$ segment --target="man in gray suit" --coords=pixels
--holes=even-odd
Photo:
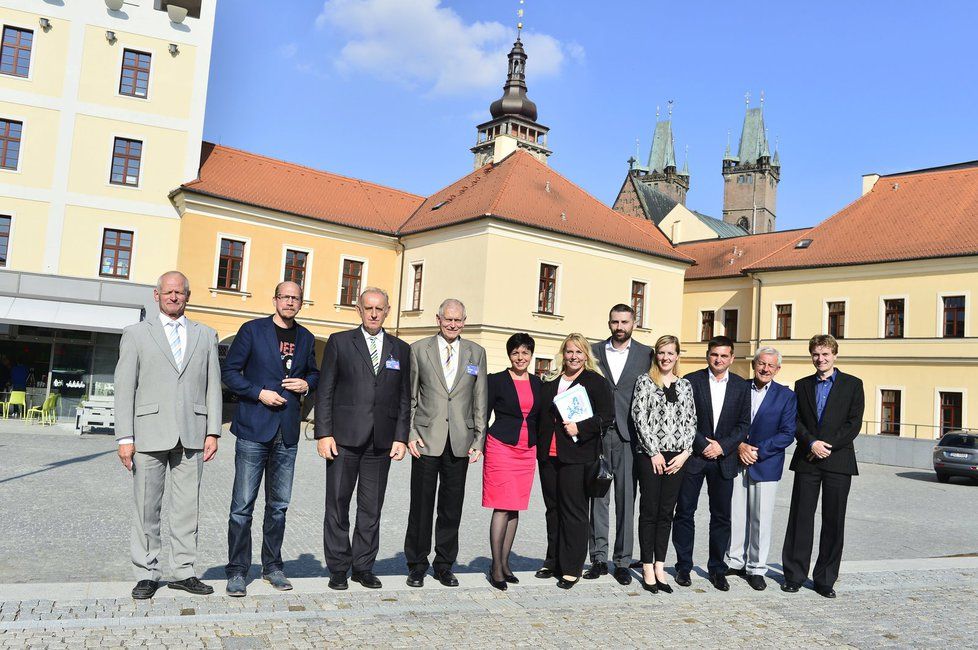
[[[613,556],[615,579],[622,585],[629,585],[632,579],[629,567],[632,561],[634,530],[635,479],[633,475],[633,443],[635,439],[635,426],[631,416],[631,404],[635,384],[639,376],[649,372],[653,349],[632,339],[635,317],[633,308],[624,304],[618,304],[610,309],[608,322],[611,335],[607,340],[593,344],[592,351],[614,394],[616,418],[615,425],[607,431],[603,439],[603,453],[613,468],[616,523]],[[608,573],[609,521],[610,492],[603,497],[592,499],[590,547],[592,566],[582,574],[585,579],[595,579]]]
[[[458,533],[462,510],[467,466],[479,459],[483,450],[486,422],[487,385],[486,354],[482,346],[460,338],[466,317],[464,304],[455,299],[447,299],[440,305],[436,319],[440,330],[437,335],[420,340],[411,345],[411,424],[408,446],[412,457],[410,510],[405,542],[405,554],[409,570],[407,585],[421,588],[429,565],[428,557],[432,542],[432,522],[437,493],[437,521],[435,525],[434,577],[443,585],[453,587],[459,584],[452,570],[458,554]]]
[[[199,490],[203,464],[216,455],[222,415],[221,371],[218,356],[216,331],[186,318],[184,311],[191,292],[187,278],[176,270],[160,276],[153,294],[160,311],[123,330],[115,376],[115,425],[119,457],[133,478],[135,504],[130,552],[137,581],[131,597],[146,600],[156,593],[162,573],[157,560],[161,550],[160,515],[164,491],[169,491],[170,569],[173,578],[167,586],[201,595],[213,593],[213,588],[201,582],[195,574],[197,543]],[[166,487],[167,468],[170,482]]]

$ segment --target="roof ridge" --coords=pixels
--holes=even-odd
[[[797,237],[791,238],[782,246],[759,258],[750,264],[744,266],[740,269],[742,274],[758,264],[764,260],[777,254],[800,241],[809,231],[799,235]]]
[[[505,195],[505,191],[515,171],[517,165],[515,156],[522,153],[534,160],[536,160],[530,154],[518,148],[516,150],[505,157],[497,164],[501,166],[511,158],[515,161],[511,165],[507,165],[508,169],[500,185],[500,189],[490,207],[490,212],[494,214],[501,198]],[[494,167],[497,165],[494,163]]]
[[[429,195],[424,197],[422,202],[411,213],[395,230],[397,234],[419,215],[420,210],[434,197],[447,189],[461,184],[471,177],[475,177],[479,173],[487,174],[499,165],[495,163],[489,162],[477,168],[460,178],[440,188],[436,191]],[[469,185],[464,186],[469,188]]]
[[[750,237],[759,237],[773,235],[781,235],[792,232],[809,231],[815,227],[813,226],[802,227],[782,230],[777,230],[761,233],[748,233],[741,235],[731,237],[721,238],[714,237],[696,240],[691,240],[677,243],[675,246],[684,246],[696,244],[700,244],[719,241],[726,241],[741,240]]]

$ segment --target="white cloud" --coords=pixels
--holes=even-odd
[[[329,28],[346,39],[333,63],[341,70],[361,72],[414,87],[420,87],[437,94],[449,94],[501,85],[505,78],[506,58],[514,37],[513,27],[496,22],[466,22],[452,9],[440,6],[441,0],[326,0],[316,22],[318,29]],[[568,58],[579,62],[583,57],[583,48],[575,43],[566,46],[550,35],[527,31],[522,37],[528,56],[528,73],[531,78],[558,74]]]
[[[298,51],[298,45],[293,42],[283,44],[283,45],[279,47],[278,52],[281,57],[285,59],[289,59],[294,58]]]

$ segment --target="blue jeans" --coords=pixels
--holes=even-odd
[[[247,575],[251,564],[252,554],[251,524],[256,498],[264,475],[265,482],[265,508],[263,525],[262,564],[263,575],[283,568],[281,549],[284,536],[287,509],[290,503],[297,447],[297,443],[290,446],[285,444],[279,431],[271,441],[262,443],[237,438],[235,446],[235,476],[233,485],[228,528],[228,553],[229,559],[226,570],[228,577],[235,575]]]

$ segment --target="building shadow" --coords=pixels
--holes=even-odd
[[[87,455],[47,464],[47,465],[41,468],[10,477],[0,480],[0,484],[57,469],[75,464],[89,461],[102,456],[110,454],[115,455],[117,451],[112,449],[101,452]]]
[[[919,471],[909,471],[907,472],[900,472],[896,473],[897,477],[913,480],[934,483],[938,483],[935,472]]]
[[[283,570],[286,575],[291,578],[318,578],[328,576],[328,571],[320,559],[310,553],[301,553],[298,558],[284,561]],[[226,578],[225,565],[211,567],[205,570],[202,579],[211,580],[221,580]],[[261,579],[261,565],[253,563],[248,573],[249,579]]]

